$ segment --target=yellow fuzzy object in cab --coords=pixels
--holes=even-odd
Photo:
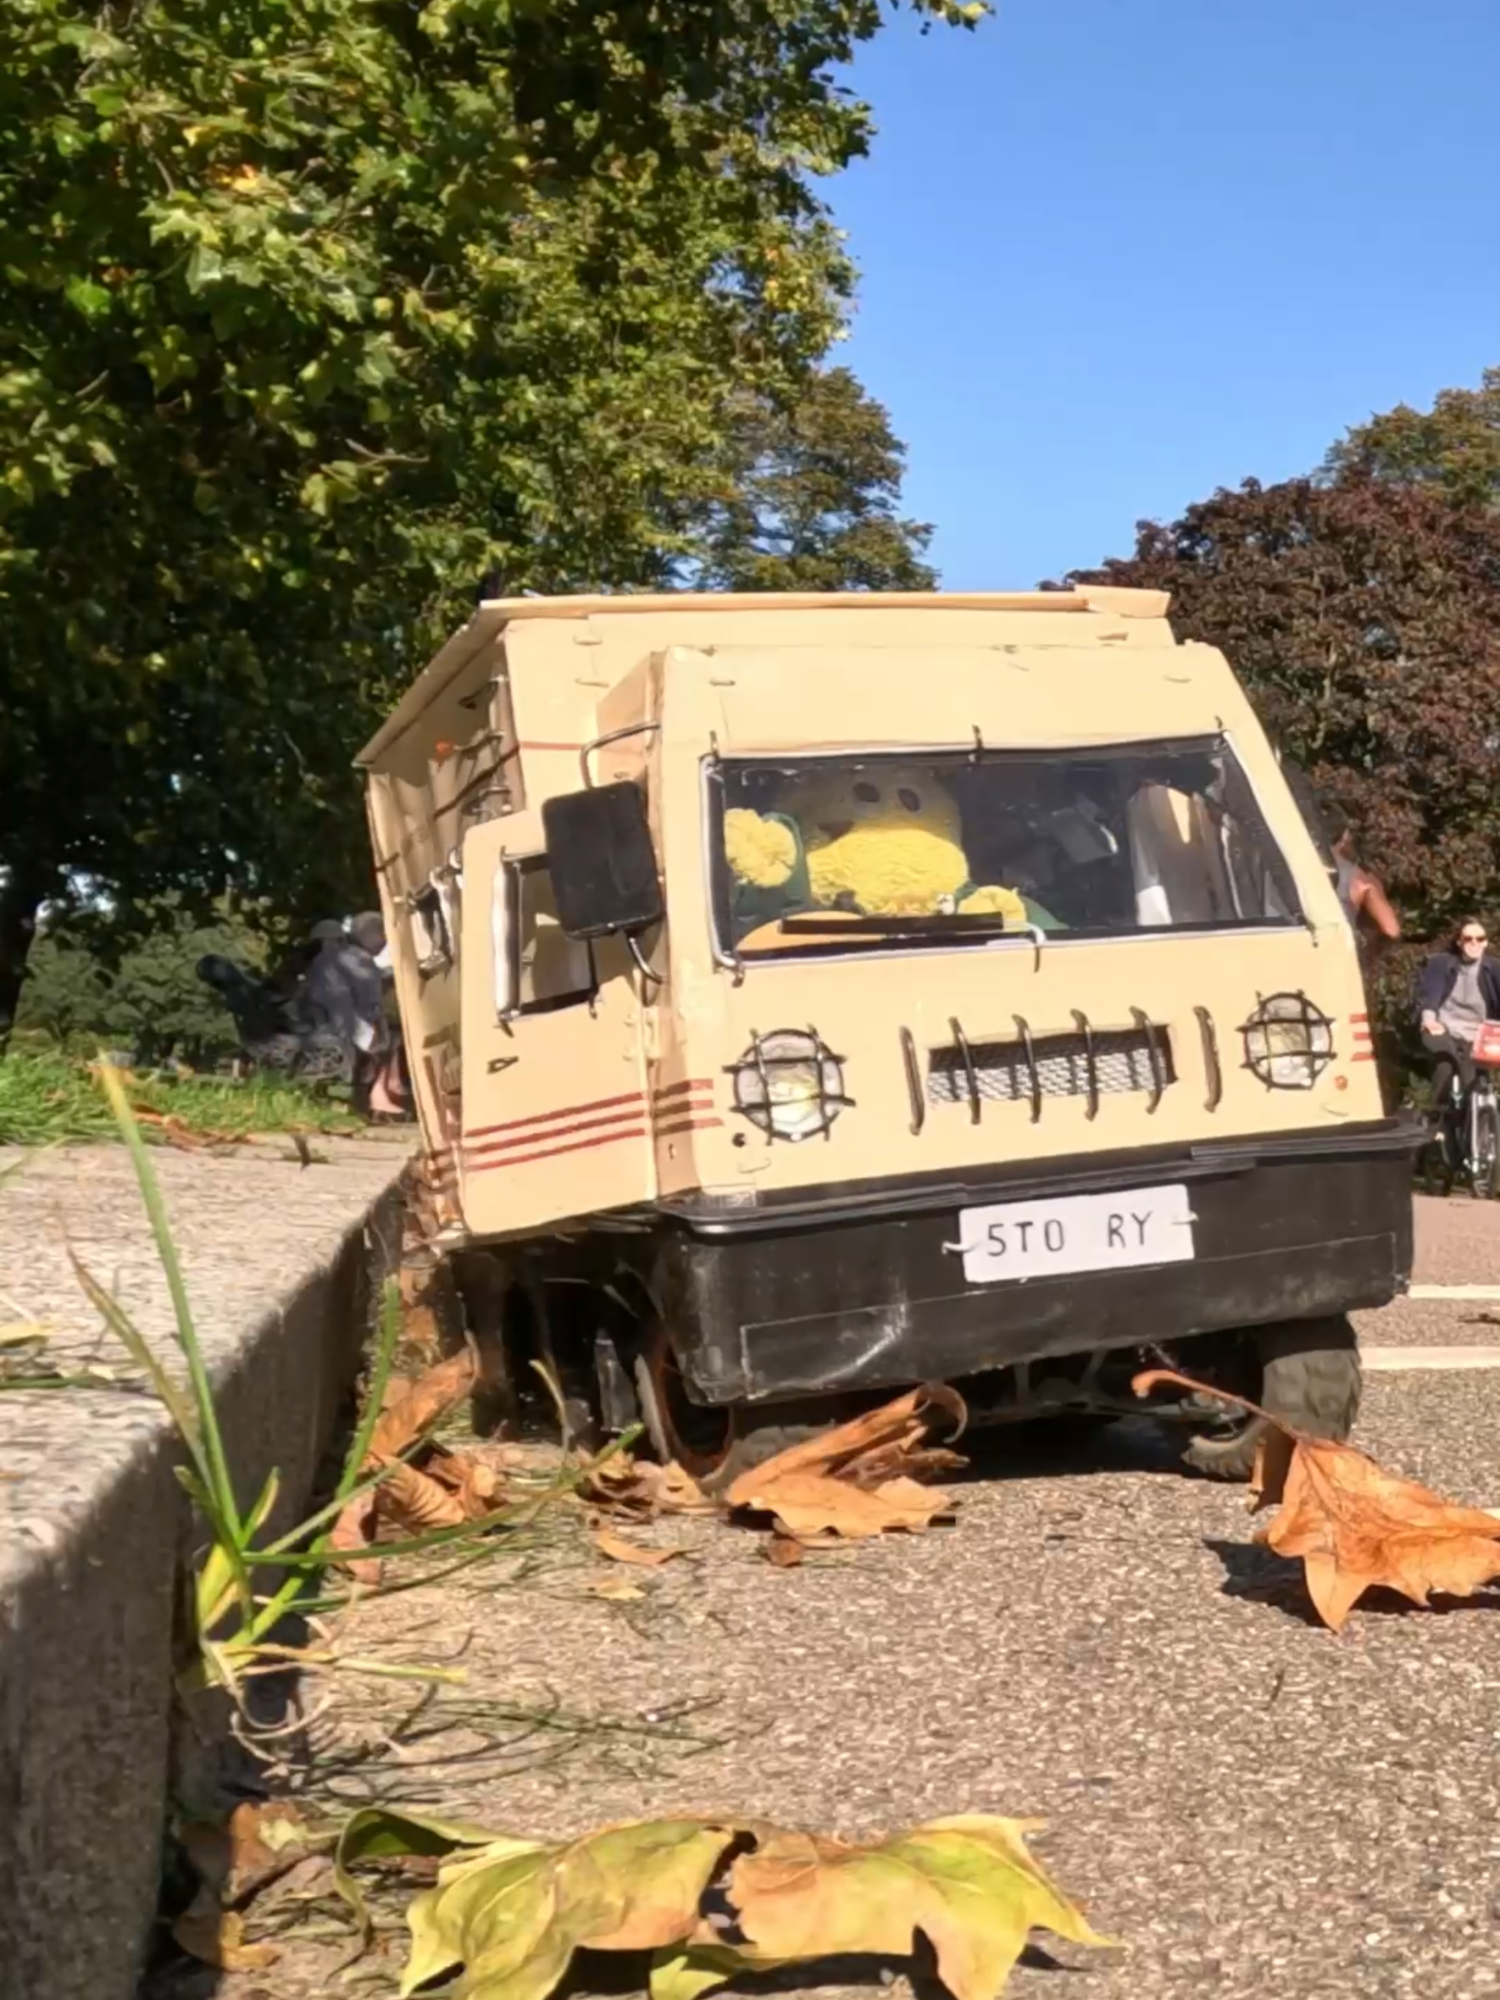
[[[973,886],[963,845],[960,811],[951,793],[930,770],[879,765],[835,779],[827,775],[790,791],[781,809],[801,827],[811,897],[821,907],[851,906],[871,916],[926,915],[960,907],[974,914],[997,914],[1019,927],[1028,920],[1021,896],[999,885]]]

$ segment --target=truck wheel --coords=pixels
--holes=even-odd
[[[1362,1375],[1356,1332],[1346,1316],[1334,1316],[1300,1322],[1290,1322],[1254,1330],[1249,1334],[1262,1376],[1256,1400],[1273,1415],[1311,1435],[1343,1442],[1353,1429],[1361,1397]],[[1259,1440],[1266,1427],[1263,1418],[1246,1418],[1234,1427],[1195,1436],[1183,1455],[1184,1463],[1205,1476],[1225,1482],[1244,1482],[1252,1475]]]
[[[765,1422],[746,1406],[728,1408],[699,1405],[689,1397],[665,1331],[655,1330],[634,1359],[633,1377],[643,1423],[654,1451],[663,1463],[676,1462],[708,1493],[721,1494],[744,1472],[815,1433],[820,1425]]]

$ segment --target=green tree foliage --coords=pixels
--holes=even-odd
[[[790,408],[766,394],[745,393],[731,413],[728,431],[733,459],[723,501],[707,510],[702,524],[694,580],[709,588],[733,590],[926,590],[935,586],[936,572],[922,559],[932,528],[899,515],[904,450],[890,430],[888,414],[844,367],[815,374]]]
[[[882,23],[882,0],[156,0],[9,0],[0,14],[0,622],[6,634],[0,750],[0,1023],[8,1017],[37,905],[107,885],[124,920],[165,889],[205,902],[230,882],[307,916],[367,899],[363,834],[348,758],[387,700],[488,574],[508,590],[660,585],[695,547],[695,521],[722,500],[733,419],[745,395],[787,408],[837,330],[853,278],[814,183],[867,148],[870,118],[834,73]],[[928,19],[971,23],[984,9],[955,0],[909,0]]]
[[[1274,741],[1306,768],[1320,797],[1348,812],[1362,857],[1379,870],[1411,933],[1434,933],[1472,906],[1500,908],[1500,512],[1453,506],[1439,485],[1401,483],[1351,471],[1331,483],[1304,480],[1218,492],[1170,524],[1141,523],[1134,557],[1073,574],[1076,580],[1169,589],[1176,633],[1221,647],[1250,693]]]
[[[17,1030],[42,1032],[64,1043],[84,1038],[131,1051],[143,1061],[156,1061],[173,1052],[196,1063],[234,1054],[239,1042],[234,1022],[216,994],[196,977],[196,964],[206,953],[225,955],[253,972],[265,966],[265,941],[236,914],[226,911],[203,924],[169,900],[150,910],[154,926],[144,935],[113,951],[107,923],[93,926],[84,936],[45,928],[34,946],[16,1020]]]
[[[1329,454],[1326,470],[1335,477],[1362,475],[1433,487],[1459,506],[1493,507],[1500,498],[1500,369],[1488,369],[1478,389],[1452,389],[1441,392],[1430,410],[1420,411],[1403,404],[1351,430]]]

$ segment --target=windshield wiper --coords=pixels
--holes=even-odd
[[[965,935],[1010,936],[1038,944],[1046,935],[1034,926],[1008,926],[998,913],[941,913],[925,916],[877,916],[831,911],[824,913],[800,912],[782,917],[778,927],[781,933],[789,936],[812,935],[829,938],[842,936],[911,939]]]

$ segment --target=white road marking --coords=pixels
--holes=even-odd
[[[1366,1371],[1381,1372],[1500,1369],[1500,1345],[1483,1343],[1452,1345],[1361,1346],[1361,1360]]]
[[[1500,1285],[1411,1285],[1405,1296],[1415,1300],[1434,1300],[1445,1299],[1487,1301],[1500,1301]]]

